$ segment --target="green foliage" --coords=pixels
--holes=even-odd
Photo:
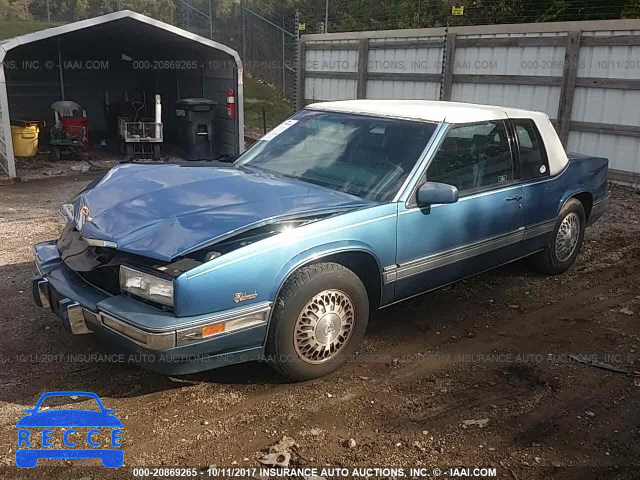
[[[176,10],[175,4],[173,0],[122,0],[121,3],[123,9],[128,9],[168,23],[174,23]]]
[[[634,0],[375,0],[329,0],[329,17],[330,31],[340,31],[432,27],[436,26],[533,22],[565,21],[620,18],[638,18],[640,14],[640,0]],[[68,22],[112,12],[120,6],[173,24],[208,30],[207,14],[211,5],[215,25],[226,25],[225,19],[237,16],[239,0],[136,0],[49,0],[49,13],[54,22]],[[284,19],[288,28],[292,30],[294,13],[299,11],[301,20],[307,24],[307,33],[319,32],[324,21],[326,1],[322,0],[243,0],[246,6],[278,24]],[[47,20],[47,0],[0,0],[0,20]],[[464,16],[451,16],[451,5],[465,6]]]
[[[244,92],[245,124],[249,127],[261,128],[263,125],[263,108],[266,114],[267,127],[271,128],[277,125],[292,115],[294,111],[291,105],[282,100],[278,93],[270,87],[258,81],[256,78],[245,76]]]
[[[5,20],[8,18],[9,12],[9,0],[0,0],[0,21]]]
[[[49,24],[48,22],[36,21],[14,21],[0,20],[0,40],[17,36],[48,28],[54,26],[58,26],[58,24]]]
[[[463,25],[586,20],[625,18],[637,18],[640,14],[640,1],[636,0],[511,0],[507,1],[493,0],[329,0],[329,17],[330,31],[343,31],[429,27],[449,25]],[[306,23],[308,33],[318,32],[325,17],[325,0],[245,0],[245,4],[277,19],[284,11],[287,18],[292,18],[296,10],[300,12],[301,21]],[[451,5],[466,7],[463,16],[451,16]]]

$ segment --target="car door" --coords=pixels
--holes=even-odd
[[[544,248],[555,225],[558,205],[564,188],[558,188],[558,182],[554,182],[550,175],[548,157],[542,138],[533,120],[525,118],[514,118],[509,120],[512,129],[514,141],[514,151],[522,185],[525,202],[523,212],[526,230],[523,245],[524,253],[531,253]]]
[[[523,193],[515,173],[512,151],[512,140],[508,134],[505,121],[493,121],[449,126],[439,147],[416,186],[416,191],[425,181],[446,183],[458,187],[460,200],[451,204],[439,204],[423,207],[416,206],[415,190],[407,201],[399,205],[397,236],[397,264],[385,273],[385,281],[396,283],[394,299],[399,300],[441,286],[512,260],[521,255],[520,248],[524,230],[523,205]]]

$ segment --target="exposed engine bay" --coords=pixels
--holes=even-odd
[[[282,232],[336,214],[334,213],[309,216],[293,219],[277,220],[236,233],[213,244],[199,249],[168,262],[164,262],[123,252],[114,248],[90,245],[72,223],[68,223],[57,243],[63,262],[86,281],[96,287],[111,294],[116,295],[120,293],[118,272],[121,265],[129,265],[148,270],[159,272],[165,276],[176,277],[204,263],[233,251]]]

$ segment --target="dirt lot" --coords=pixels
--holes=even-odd
[[[247,364],[173,379],[88,355],[107,352],[92,336],[73,337],[64,332],[53,315],[33,306],[28,278],[34,273],[30,245],[57,236],[61,226],[54,211],[96,175],[90,172],[73,177],[57,177],[0,187],[0,362],[0,478],[85,478],[130,478],[133,466],[259,466],[257,461],[265,449],[287,435],[299,445],[291,449],[292,465],[446,467],[456,465],[497,467],[498,477],[516,480],[550,478],[640,478],[640,390],[632,377],[569,360],[568,354],[593,356],[628,371],[640,371],[640,195],[630,189],[612,186],[612,206],[604,218],[588,231],[585,245],[576,265],[566,274],[551,278],[534,273],[522,261],[384,310],[372,320],[361,352],[366,355],[326,378],[302,384],[286,384],[264,364]],[[95,461],[44,461],[30,472],[13,468],[17,422],[24,408],[32,408],[43,391],[82,390],[96,392],[124,423],[125,468],[107,472]],[[479,425],[464,425],[465,420],[486,420]],[[352,449],[343,441],[354,439]]]

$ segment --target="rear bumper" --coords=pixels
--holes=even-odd
[[[608,194],[593,204],[587,223],[588,226],[596,222],[605,212],[608,207],[609,203],[609,196]]]
[[[95,333],[106,340],[118,351],[129,354],[128,360],[148,369],[170,374],[185,374],[262,358],[271,304],[266,302],[210,314],[191,317],[175,317],[169,313],[122,295],[112,296],[86,283],[60,260],[58,252],[53,241],[34,246],[34,251],[39,275],[31,279],[34,303],[42,307],[47,308],[60,317],[63,328],[73,334]],[[225,331],[208,337],[202,337],[202,327],[225,323]]]

